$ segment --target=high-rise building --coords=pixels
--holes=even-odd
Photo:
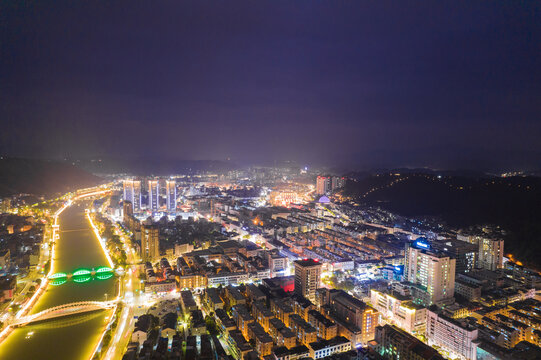
[[[320,282],[322,264],[318,260],[310,259],[306,259],[302,260],[298,260],[294,262],[295,272],[295,285],[294,292],[312,301],[315,301],[316,288],[319,288]]]
[[[458,240],[451,239],[447,239],[442,241],[436,241],[432,243],[433,248],[439,251],[447,254],[456,259],[456,273],[466,273],[472,271],[477,267],[478,253],[478,247],[474,244]]]
[[[131,201],[133,208],[133,212],[139,212],[141,209],[141,182],[138,180],[123,180],[123,187],[124,193],[123,200]]]
[[[153,211],[157,211],[159,208],[159,181],[157,180],[149,180],[148,182],[149,194],[148,205],[150,210]]]
[[[415,285],[412,289],[412,294],[415,302],[426,305],[448,301],[453,299],[454,291],[456,260],[445,254],[440,252],[433,251],[428,241],[424,238],[420,238],[407,244],[406,243],[405,260],[405,280]]]
[[[167,211],[172,212],[176,212],[177,200],[176,181],[174,180],[166,180],[166,187],[167,207]]]
[[[158,260],[159,256],[159,230],[158,225],[154,224],[143,224],[141,227],[141,257],[143,262],[148,261],[153,261]]]
[[[331,176],[318,176],[316,182],[316,195],[324,195],[332,193],[335,190],[341,188],[345,186],[346,179],[345,177]]]
[[[481,268],[494,271],[503,267],[504,240],[497,238],[479,237],[477,240],[479,248],[478,262],[478,266]]]
[[[346,178],[344,177],[334,176],[332,177],[331,188],[333,191],[337,189],[341,188],[345,186]]]
[[[365,345],[370,341],[374,339],[374,334],[380,315],[377,310],[342,290],[330,289],[326,289],[320,303],[327,305],[331,311],[330,318],[339,324],[339,334],[347,338],[356,346],[360,344]]]
[[[464,360],[476,360],[476,342],[478,335],[478,329],[470,324],[466,319],[454,319],[442,314],[438,311],[429,309],[427,312],[426,335],[429,345],[438,347],[449,353],[450,358],[458,358]]]
[[[331,177],[325,176],[318,176],[316,182],[316,194],[319,195],[324,195],[330,193],[332,189],[332,184]]]
[[[501,233],[494,232],[492,228],[475,229],[473,234],[466,232],[457,234],[457,239],[461,241],[468,242],[477,246],[478,252],[477,267],[493,271],[499,269],[503,268],[504,241],[501,237]]]

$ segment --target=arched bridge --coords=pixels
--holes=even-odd
[[[84,301],[65,304],[50,308],[34,314],[25,316],[14,320],[10,325],[15,326],[23,326],[33,322],[40,321],[62,317],[94,311],[113,308],[117,302],[117,300],[113,300],[111,301]]]

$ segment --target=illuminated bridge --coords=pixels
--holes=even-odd
[[[95,269],[79,269],[71,273],[65,273],[61,272],[55,273],[47,277],[52,285],[60,285],[64,283],[69,279],[79,283],[86,282],[94,278],[101,280],[105,280],[111,278],[114,274],[114,269],[104,266]]]
[[[111,301],[84,301],[65,304],[47,309],[35,314],[25,316],[14,320],[10,325],[17,327],[26,325],[30,323],[40,321],[52,319],[89,312],[113,308],[117,302],[117,300],[113,300]]]

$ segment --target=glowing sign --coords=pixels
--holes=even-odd
[[[420,238],[414,242],[414,245],[419,248],[425,249],[429,249],[430,247],[429,243],[424,238]]]

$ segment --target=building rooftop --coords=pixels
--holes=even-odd
[[[294,262],[297,266],[297,264],[303,267],[319,266],[323,265],[316,259],[311,259],[305,258],[307,259],[297,260]]]
[[[308,345],[315,351],[323,349],[329,347],[344,344],[346,344],[350,342],[349,340],[342,336],[338,336],[328,340],[323,339],[316,342],[313,342]]]

